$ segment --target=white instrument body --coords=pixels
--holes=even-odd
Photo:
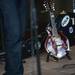
[[[65,42],[60,38],[62,37],[55,37],[51,36],[49,32],[48,31],[48,35],[45,42],[45,48],[47,52],[48,53],[52,53],[50,54],[58,58],[59,59],[65,56],[66,55],[66,51],[70,51],[69,40],[67,38],[66,43],[65,45]],[[54,42],[54,43],[53,44],[53,42]],[[66,47],[66,45],[67,45],[67,46]]]
[[[50,16],[50,20],[51,20],[51,26],[52,26],[51,30],[48,29],[46,30],[47,31],[48,35],[45,42],[45,48],[48,54],[49,53],[54,56],[60,59],[61,58],[64,57],[66,55],[66,51],[70,51],[69,40],[68,39],[66,39],[66,44],[65,43],[64,40],[61,39],[61,36],[58,34],[58,32],[57,32],[56,23],[55,23],[55,15],[54,15],[54,12],[55,10],[53,10],[54,9],[54,4],[52,2],[51,5],[49,6],[49,3],[48,2],[45,2],[44,6],[49,13]],[[67,16],[63,19],[62,23],[64,28],[69,21],[69,17]],[[64,24],[65,21],[64,20],[67,20],[68,17],[68,20],[65,25]],[[53,33],[51,34],[50,31]],[[54,38],[53,36],[55,36]],[[55,43],[53,44],[53,42]],[[67,45],[67,48],[66,45]],[[50,6],[52,6],[50,7]]]

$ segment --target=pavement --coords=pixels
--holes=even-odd
[[[46,53],[42,53],[40,56],[40,70],[41,74],[40,75],[75,75],[75,46],[72,46],[71,49],[71,54],[70,52],[72,60],[68,60],[67,58],[64,58],[58,61],[59,62],[54,62],[53,60],[49,60],[49,62],[46,62],[46,56],[47,54]],[[34,57],[30,57],[26,59],[25,58],[26,63],[23,63],[24,69],[24,75],[39,75],[38,71],[37,67],[36,58]],[[1,75],[5,72],[4,69],[5,63],[3,62],[1,63],[0,64],[0,75]]]

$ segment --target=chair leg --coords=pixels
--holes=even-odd
[[[50,51],[47,55],[46,62],[49,62]]]

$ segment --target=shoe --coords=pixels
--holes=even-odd
[[[58,62],[58,58],[54,58],[53,62],[54,60],[54,62]]]
[[[56,62],[58,61],[58,58],[54,56],[50,56],[54,59],[52,60]]]
[[[71,56],[70,55],[69,51],[66,51],[67,55],[66,53],[66,57],[70,60],[72,60]]]

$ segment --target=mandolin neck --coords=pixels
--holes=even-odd
[[[58,34],[55,21],[55,16],[53,12],[50,12],[50,16],[52,28],[52,35],[54,36],[58,36]]]

